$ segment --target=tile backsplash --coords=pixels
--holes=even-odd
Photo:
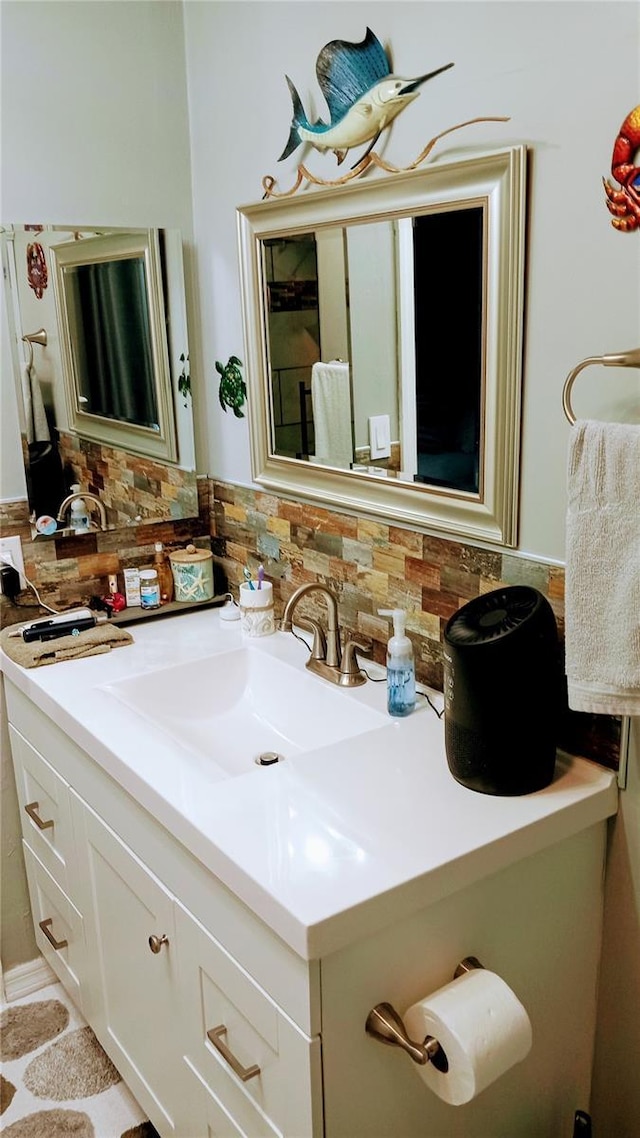
[[[491,551],[463,543],[281,497],[242,486],[198,478],[199,517],[73,538],[32,542],[26,503],[0,503],[0,533],[21,535],[26,571],[47,601],[55,607],[66,607],[106,591],[107,574],[152,562],[154,541],[162,541],[169,548],[210,539],[214,555],[235,595],[247,565],[254,573],[261,562],[274,588],[276,615],[280,615],[288,597],[303,583],[322,581],[338,593],[341,626],[347,635],[369,646],[372,659],[384,664],[390,622],[377,614],[380,608],[401,607],[407,611],[407,633],[413,641],[418,679],[441,691],[443,678],[442,633],[446,621],[464,603],[501,585],[528,584],[546,595],[555,613],[561,638],[564,632],[564,569],[509,552]],[[557,745],[569,753],[582,755],[613,768],[618,765],[621,727],[619,718],[570,712],[567,708]],[[323,618],[322,600],[311,594],[305,599],[305,613]],[[544,702],[544,677],[540,677],[540,700]]]
[[[124,568],[149,566],[153,560],[155,542],[161,541],[169,551],[191,542],[209,545],[210,525],[210,482],[206,479],[197,479],[198,517],[173,522],[169,521],[137,525],[103,532],[95,531],[79,536],[37,538],[33,541],[27,501],[0,503],[0,536],[18,535],[21,539],[26,575],[34,584],[45,602],[56,608],[62,609],[87,602],[92,595],[103,596],[107,594],[109,573],[121,574]],[[25,591],[19,600],[26,605],[34,600],[33,595]]]
[[[109,524],[118,527],[128,526],[137,518],[154,522],[158,517],[176,519],[191,518],[198,510],[196,476],[194,472],[147,458],[130,454],[120,449],[84,439],[72,434],[61,432],[59,442],[59,452],[64,468],[73,471],[73,478],[67,480],[80,484],[82,488],[98,495],[105,505]]]

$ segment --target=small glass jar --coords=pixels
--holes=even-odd
[[[159,607],[161,602],[159,581],[156,569],[145,569],[140,571],[140,606],[144,609],[150,609]]]

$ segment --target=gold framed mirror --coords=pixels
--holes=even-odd
[[[517,540],[518,493],[525,255],[526,147],[516,147],[435,164],[422,170],[240,207],[237,212],[253,479],[268,489],[428,530],[514,547]]]
[[[177,458],[161,267],[160,236],[158,230],[140,230],[63,242],[52,247],[53,272],[69,429],[82,437],[111,446],[120,446],[139,454],[173,463]]]

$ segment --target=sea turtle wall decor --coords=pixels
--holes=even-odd
[[[232,409],[236,417],[240,418],[244,417],[244,413],[241,409],[246,399],[246,385],[241,373],[242,361],[237,357],[232,355],[225,366],[219,361],[215,361],[215,366],[220,376],[219,399],[222,409],[226,412],[228,408]]]

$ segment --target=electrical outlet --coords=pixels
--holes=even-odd
[[[18,572],[20,576],[20,588],[23,589],[27,587],[24,575],[24,562],[21,544],[21,540],[19,536],[8,537],[0,538],[0,556],[4,562],[13,566]]]

